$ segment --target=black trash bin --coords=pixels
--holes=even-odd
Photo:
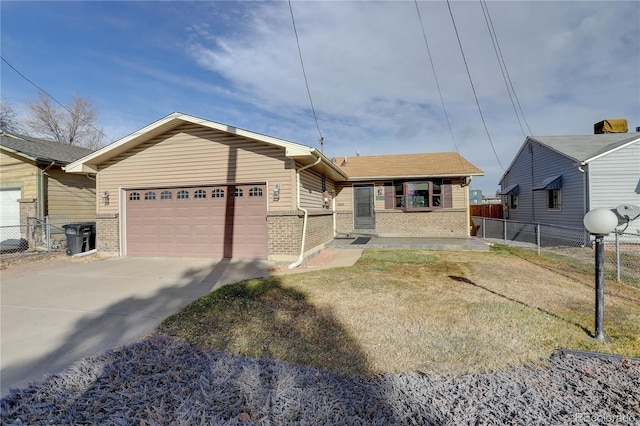
[[[95,248],[95,239],[96,229],[95,222],[83,222],[81,223],[72,223],[63,225],[65,232],[67,243],[66,253],[69,255],[73,255],[91,250]]]

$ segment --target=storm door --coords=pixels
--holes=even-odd
[[[375,229],[374,204],[374,185],[354,185],[353,189],[354,191],[354,229]]]

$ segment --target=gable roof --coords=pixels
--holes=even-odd
[[[349,180],[360,180],[406,178],[449,177],[483,176],[484,172],[469,162],[458,153],[450,152],[430,153],[346,157],[340,163],[340,167],[349,176]]]
[[[640,134],[633,134],[611,133],[609,134],[599,134],[580,136],[552,136],[532,137],[531,139],[549,148],[578,162],[589,162],[596,158],[640,140]]]
[[[499,181],[499,185],[504,180],[520,155],[524,148],[530,143],[537,143],[553,151],[574,161],[578,164],[586,164],[605,155],[634,143],[640,142],[640,133],[631,134],[625,133],[608,133],[606,134],[580,135],[560,136],[529,136],[522,145],[503,175]]]
[[[314,164],[320,158],[320,162],[313,168],[336,181],[401,178],[448,177],[464,177],[484,174],[485,173],[456,153],[409,154],[356,157],[349,157],[345,165],[339,166],[315,148],[230,126],[220,123],[177,112],[175,112],[123,138],[68,165],[65,170],[71,173],[97,173],[99,165],[155,137],[186,123],[190,123],[264,143],[284,148],[286,156],[304,165]]]
[[[65,165],[77,160],[93,152],[92,150],[85,148],[42,139],[21,135],[16,135],[4,132],[0,136],[0,147],[22,157],[33,161],[52,162],[61,165]]]
[[[95,152],[68,165],[65,170],[71,173],[97,173],[97,166],[132,148],[181,125],[188,123],[196,124],[201,126],[239,136],[256,141],[284,148],[286,156],[296,160],[304,165],[313,163],[320,157],[321,161],[315,168],[337,180],[346,178],[345,173],[320,152],[314,148],[288,141],[257,133],[216,122],[177,112],[175,112]]]

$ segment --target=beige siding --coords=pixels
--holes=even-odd
[[[464,186],[464,187],[460,185],[461,181],[452,181],[452,208],[468,208],[468,199],[467,195],[469,188],[468,186]]]
[[[338,183],[336,187],[336,191],[335,204],[336,211],[349,212],[353,211],[353,188],[351,183]]]
[[[47,214],[52,215],[62,215],[67,217],[71,221],[94,221],[96,214],[96,199],[95,182],[82,175],[64,173],[61,169],[51,169],[46,172],[47,177],[46,182],[47,198],[48,210]]]
[[[0,185],[4,188],[22,188],[22,198],[37,198],[37,177],[38,169],[34,163],[4,151],[0,153]]]
[[[300,192],[301,205],[303,208],[314,209],[323,209],[322,184],[322,175],[310,169],[307,169],[300,172],[300,181],[301,185]],[[328,178],[326,180],[326,188],[329,193],[335,192],[335,185],[333,181]],[[301,167],[299,163],[297,167]]]
[[[105,206],[99,203],[99,214],[117,213],[119,209],[118,191],[120,187],[167,186],[199,184],[258,182],[268,181],[269,210],[291,210],[295,207],[294,192],[295,173],[292,163],[284,156],[284,149],[246,139],[225,133],[188,124],[148,141],[100,166],[98,178],[98,194],[106,190],[111,194],[109,206]],[[280,184],[280,197],[277,201],[272,198],[276,182]]]

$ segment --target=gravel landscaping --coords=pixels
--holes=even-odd
[[[179,339],[156,334],[130,345],[79,362],[62,373],[48,377],[24,389],[14,390],[0,401],[0,420],[3,425],[43,424],[170,425],[222,424],[226,425],[313,424],[378,425],[481,424],[601,424],[640,425],[640,360],[624,358],[585,357],[577,355],[557,355],[542,362],[494,373],[452,376],[423,372],[381,375],[372,377],[342,377],[329,372],[267,359],[253,359],[216,351],[204,352]]]

